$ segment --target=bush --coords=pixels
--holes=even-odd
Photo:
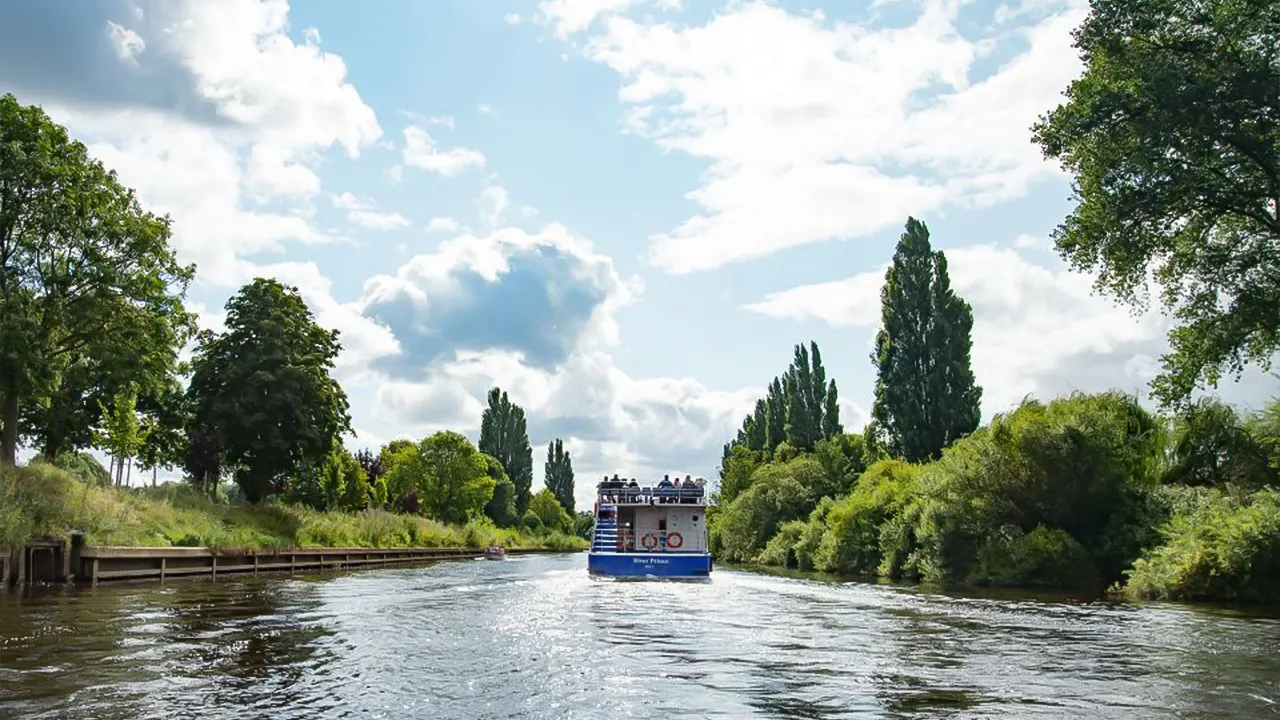
[[[921,505],[914,529],[917,546],[906,563],[925,580],[942,584],[963,582],[972,570],[987,539],[1003,534],[1012,539],[1040,528],[1062,531],[1081,546],[1103,582],[1117,580],[1151,538],[1152,516],[1151,492],[1158,481],[1164,438],[1160,424],[1132,398],[1115,392],[1096,395],[1074,395],[1045,405],[1031,401],[947,449],[941,459],[927,467],[921,486]],[[1012,565],[1005,565],[999,574],[1002,583],[1017,584],[1019,580],[1007,574]],[[1066,585],[1089,570],[1083,566],[1061,578]],[[1045,567],[1032,563],[1025,569],[1043,573]],[[986,550],[989,559],[998,551],[994,545]],[[1037,576],[1036,583],[1049,582]]]
[[[762,465],[753,475],[750,486],[721,512],[717,520],[717,549],[725,561],[733,562],[754,562],[768,541],[784,522],[802,517],[812,510],[810,494],[811,481],[822,474],[822,467],[812,458],[802,457],[783,463]]]
[[[1131,597],[1176,600],[1206,600],[1213,599],[1268,602],[1280,601],[1280,494],[1269,488],[1244,497],[1233,496],[1221,490],[1204,488],[1183,488],[1162,494],[1170,508],[1171,519],[1159,530],[1164,541],[1135,561],[1123,591]]]
[[[899,460],[882,460],[875,463],[862,475],[852,493],[833,504],[826,518],[826,530],[814,556],[814,566],[819,570],[849,574],[872,575],[879,573],[882,562],[881,529],[886,523],[900,514],[917,489],[920,468]]]

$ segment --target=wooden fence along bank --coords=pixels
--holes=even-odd
[[[81,584],[96,585],[104,582],[160,580],[206,576],[212,578],[230,574],[255,575],[262,573],[293,573],[380,567],[483,556],[483,550],[470,548],[318,548],[267,550],[224,550],[201,547],[97,547],[84,545],[82,536],[73,535],[70,541],[56,540],[37,541],[20,550],[0,551],[0,589],[37,583]],[[508,549],[508,555],[555,552],[543,549]]]

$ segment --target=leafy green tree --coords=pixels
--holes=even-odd
[[[564,450],[562,439],[557,439],[549,443],[544,470],[545,482],[546,486],[554,495],[566,511],[572,515],[575,511],[574,488],[574,473],[570,453]]]
[[[838,391],[834,379],[828,382],[818,346],[812,341],[808,347],[801,344],[795,346],[793,360],[782,377],[775,377],[767,389],[766,396],[758,401],[752,413],[746,417],[736,437],[724,450],[724,457],[729,458],[730,446],[739,445],[771,457],[784,441],[794,452],[809,452],[819,440],[843,433],[839,417]]]
[[[1280,397],[1271,400],[1261,412],[1252,415],[1245,419],[1245,426],[1249,433],[1267,451],[1271,467],[1280,471]]]
[[[595,518],[593,514],[589,512],[581,511],[576,514],[575,523],[575,530],[574,534],[586,540],[590,540],[595,527]]]
[[[488,394],[488,407],[483,411],[479,444],[480,451],[498,459],[516,489],[516,509],[521,516],[529,505],[532,483],[532,450],[528,435],[524,409],[511,402],[506,393],[494,386]]]
[[[1215,385],[1225,370],[1237,374],[1250,362],[1266,368],[1280,346],[1280,175],[1280,8],[1278,0],[1091,0],[1091,12],[1073,35],[1086,71],[1066,89],[1066,101],[1035,124],[1035,142],[1074,176],[1075,210],[1055,232],[1056,249],[1078,270],[1098,272],[1097,288],[1124,301],[1144,305],[1152,275],[1179,324],[1170,333],[1172,351],[1163,358],[1163,372],[1154,382],[1155,395],[1166,404],[1183,404],[1202,383]]]
[[[95,434],[96,445],[109,452],[114,461],[116,476],[114,480],[116,486],[123,485],[125,461],[130,461],[137,456],[145,444],[146,436],[140,425],[136,409],[136,392],[131,386],[117,392],[110,407],[101,406],[101,414],[103,418],[103,429]]]
[[[1164,477],[1165,482],[1190,485],[1213,486],[1232,485],[1251,489],[1277,483],[1277,470],[1270,465],[1267,448],[1247,430],[1234,408],[1217,400],[1205,398],[1185,408],[1175,419],[1172,448],[1172,461]]]
[[[936,459],[950,443],[974,431],[979,426],[981,393],[970,365],[972,311],[968,304],[951,290],[944,253],[932,251],[927,226],[914,218],[909,218],[888,270],[882,292],[882,326],[876,337],[876,348],[871,357],[878,371],[872,415],[881,440],[890,454],[914,462]]]
[[[245,286],[227,302],[226,330],[223,334],[202,333],[196,350],[189,389],[195,425],[214,432],[226,463],[235,469],[235,478],[249,502],[255,503],[283,489],[287,478],[309,464],[319,462],[336,447],[342,434],[351,430],[346,394],[329,373],[340,349],[337,332],[320,327],[295,289],[273,280],[260,278]]]
[[[159,468],[171,469],[182,464],[184,451],[188,442],[185,430],[187,422],[185,392],[180,384],[175,380],[151,393],[138,396],[138,407],[144,432],[144,443],[138,454],[140,468],[152,470],[152,482],[154,486]]]
[[[718,502],[722,505],[728,505],[750,486],[753,473],[765,462],[763,450],[754,450],[744,445],[729,444],[725,446],[725,453],[721,463],[720,474],[721,478],[718,491]]]
[[[416,445],[398,450],[388,471],[388,484],[406,494],[415,492],[422,512],[443,522],[460,524],[480,515],[493,495],[496,482],[489,474],[489,465],[484,454],[479,452],[464,435],[450,431],[440,431],[423,440]]]
[[[385,508],[388,501],[388,490],[385,477],[385,468],[382,462],[381,454],[375,455],[367,449],[362,449],[355,454],[355,458],[364,472],[369,486],[370,506],[376,508]]]
[[[91,160],[83,143],[74,141],[37,106],[21,106],[11,93],[0,97],[0,464],[14,465],[24,407],[52,407],[62,380],[91,357],[119,368],[133,367],[136,376],[158,367],[166,371],[177,365],[177,354],[194,325],[181,302],[195,267],[179,265],[171,247],[169,220],[144,211],[133,194],[97,161]],[[59,412],[75,413],[110,398],[108,393],[82,404],[75,393],[56,404]],[[86,376],[71,378],[68,387],[92,388],[98,370],[89,369]],[[69,423],[83,435],[92,423]],[[65,438],[58,438],[50,450],[56,455]]]
[[[572,517],[565,510],[553,492],[549,488],[544,488],[531,498],[528,512],[536,516],[540,527],[550,531],[557,531],[567,533],[572,533],[576,526]]]
[[[500,462],[492,456],[485,454],[484,458],[487,474],[495,481],[493,496],[484,507],[484,514],[488,517],[499,527],[510,527],[516,524],[519,517],[517,513],[515,504],[516,490],[514,485],[507,476]]]

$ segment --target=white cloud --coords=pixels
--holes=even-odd
[[[426,229],[429,232],[445,232],[454,231],[459,228],[459,224],[456,219],[449,217],[433,217],[429,222]]]
[[[618,97],[632,107],[624,119],[625,129],[711,163],[700,185],[687,194],[702,210],[674,229],[651,238],[650,262],[670,272],[689,272],[765,256],[794,246],[865,235],[947,206],[988,205],[1025,194],[1034,180],[1058,175],[1031,144],[1029,127],[1038,115],[1051,107],[1080,68],[1069,33],[1083,16],[1081,0],[1064,0],[1054,14],[1034,25],[973,41],[956,30],[960,1],[924,0],[914,24],[881,28],[794,14],[764,2],[735,3],[702,25],[679,27],[613,15],[586,45],[586,56],[613,69],[625,82]],[[587,29],[599,13],[624,11],[632,3],[617,0],[597,3],[548,2],[541,7],[567,33]],[[973,64],[1001,43],[1026,41],[1028,48],[976,82]]]
[[[348,219],[354,223],[366,229],[387,231],[407,227],[411,224],[410,220],[403,215],[393,212],[383,212],[359,210],[348,213]]]
[[[478,151],[462,147],[441,150],[436,142],[423,127],[410,125],[404,129],[405,145],[403,149],[403,164],[448,176],[455,176],[470,166],[484,167],[486,158]]]
[[[483,115],[487,115],[491,116],[495,114],[493,107],[487,103],[479,103],[476,109],[479,114]]]
[[[507,24],[512,25],[516,25],[521,22],[521,18],[519,14],[514,12],[504,14],[504,20]]]
[[[556,35],[561,38],[586,30],[596,21],[620,14],[639,6],[649,4],[649,0],[544,0],[538,4],[538,14],[536,18],[540,23],[552,25]],[[654,3],[659,9],[667,11],[677,11],[683,8],[682,0],[658,0]]]
[[[134,63],[136,56],[142,53],[146,47],[145,41],[134,31],[109,20],[107,26],[108,35],[119,58],[123,61]]]
[[[335,208],[346,210],[349,221],[366,229],[375,230],[391,230],[407,227],[412,223],[405,216],[394,212],[380,212],[374,210],[375,206],[371,200],[359,198],[349,192],[345,192],[331,197]]]
[[[983,388],[986,413],[1003,411],[1029,393],[1044,397],[1071,390],[1105,390],[1117,382],[1135,386],[1144,385],[1151,376],[1152,356],[1163,352],[1167,321],[1155,310],[1138,315],[1093,292],[1091,277],[1071,271],[1058,260],[1045,265],[1032,262],[1014,249],[992,245],[978,245],[946,250],[952,287],[972,305],[975,319],[972,358],[975,372]],[[771,294],[747,308],[767,316],[800,320],[813,318],[835,326],[867,327],[872,335],[880,322],[880,293],[887,265],[843,280],[802,286]],[[1104,364],[1108,372],[1092,372],[1088,366]]]

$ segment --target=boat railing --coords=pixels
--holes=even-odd
[[[598,501],[603,504],[640,505],[697,504],[705,498],[705,488],[701,487],[684,488],[668,487],[624,487],[622,488],[598,488]]]

